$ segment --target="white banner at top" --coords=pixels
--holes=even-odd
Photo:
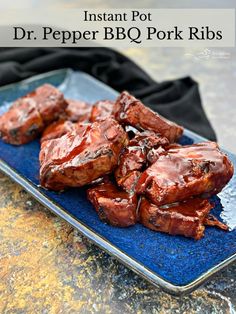
[[[233,47],[235,44],[235,9],[91,9],[37,10],[30,9],[26,10],[2,10],[0,22],[0,47],[86,47],[99,45],[113,47]]]

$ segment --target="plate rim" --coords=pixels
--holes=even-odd
[[[0,92],[1,92],[9,88],[13,87],[17,85],[22,85],[33,82],[33,81],[38,80],[45,77],[46,76],[52,76],[61,73],[65,73],[65,77],[74,69],[67,68],[63,68],[61,69],[53,70],[51,71],[38,74],[34,75],[19,81],[8,84],[6,84],[2,86],[0,86]]]
[[[114,256],[117,260],[149,282],[158,287],[160,286],[167,292],[176,295],[181,295],[189,293],[198,287],[216,273],[231,263],[236,260],[236,253],[214,266],[186,285],[175,285],[163,278],[123,251],[114,245],[104,237],[94,231],[85,224],[74,217],[44,194],[44,193],[29,180],[20,174],[13,168],[0,158],[0,170],[6,175],[21,186],[31,195],[44,206],[46,207],[55,214],[69,223],[73,227],[110,255]],[[73,70],[69,68],[65,68],[63,69],[55,70],[39,74],[23,80],[0,87],[0,92],[17,85],[21,85],[35,81],[46,76],[51,76],[65,72],[65,79]],[[107,89],[117,92],[113,89],[94,77],[82,71],[76,71],[94,80]],[[192,131],[185,129],[184,134],[193,136],[200,141],[206,139]]]

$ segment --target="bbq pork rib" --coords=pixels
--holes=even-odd
[[[4,114],[0,117],[0,136],[2,140],[8,143],[15,145],[19,145],[27,143],[32,140],[36,138],[43,130],[45,126],[44,122],[41,115],[36,107],[34,102],[31,103],[27,100],[22,100],[21,103],[17,103],[17,106],[15,105],[9,109],[9,111]]]
[[[65,119],[74,122],[88,122],[90,117],[91,113],[92,106],[91,106],[87,103],[83,101],[70,99],[66,99],[66,101],[68,104],[68,105],[65,111]]]
[[[170,142],[174,142],[179,139],[183,132],[183,128],[175,123],[168,120],[153,111],[147,107],[140,101],[133,96],[128,93],[129,92],[123,91],[117,99],[114,106],[113,113],[117,121],[124,125],[130,125],[135,127],[141,130],[149,130],[159,134],[167,138]]]
[[[199,239],[203,237],[205,226],[212,226],[227,230],[227,226],[222,223],[209,213],[213,205],[205,198],[220,192],[233,175],[233,166],[227,156],[220,151],[216,143],[208,142],[185,146],[175,143],[183,133],[183,128],[152,111],[127,92],[122,92],[115,102],[108,100],[98,101],[92,106],[82,101],[69,99],[65,100],[63,95],[58,89],[46,83],[32,92],[14,102],[10,110],[0,117],[0,137],[6,142],[17,145],[26,143],[34,139],[42,132],[40,157],[40,182],[43,187],[57,191],[63,190],[68,187],[79,187],[89,184],[93,185],[87,190],[88,198],[94,206],[101,220],[118,227],[125,227],[132,226],[138,221],[148,228],[157,231]],[[111,182],[108,176],[112,172],[115,176],[117,185]]]
[[[111,116],[112,114],[113,109],[114,105],[114,101],[108,100],[103,100],[96,102],[92,107],[90,119],[90,122],[94,122],[96,121],[103,120]]]
[[[52,85],[46,84],[41,86],[34,91],[15,101],[8,111],[0,117],[0,137],[6,142],[16,145],[24,144],[36,138],[50,122],[58,119],[61,114],[63,114],[67,104],[62,93]]]
[[[130,140],[129,144],[125,147],[120,155],[119,161],[119,165],[115,171],[115,176],[117,184],[125,190],[131,192],[135,190],[135,187],[140,175],[142,170],[146,169],[147,160],[147,156],[149,152],[152,148],[156,148],[168,145],[169,141],[164,137],[151,131],[145,131],[143,132],[137,132],[134,137],[134,138]]]
[[[93,122],[97,121],[101,121],[111,116],[111,114],[114,102],[108,100],[98,101],[92,106],[85,102],[79,100],[67,99],[68,106],[65,110],[65,114],[62,116],[60,120],[56,121],[47,127],[44,131],[41,138],[41,143],[46,140],[59,138],[69,132],[75,131],[76,132],[78,128],[80,128],[82,123],[89,123],[89,121]]]
[[[133,225],[137,222],[137,217],[136,213],[137,205],[137,198],[135,194],[130,194],[120,190],[111,182],[105,182],[92,187],[87,190],[87,196],[93,205],[98,214],[100,219],[105,222],[111,225],[119,227],[127,227]]]
[[[205,225],[209,225],[218,227],[224,230],[228,230],[227,226],[220,222],[215,218],[209,218],[213,216],[208,215],[210,211],[213,206],[211,204],[208,200],[199,198],[193,199],[179,203],[169,204],[171,205],[158,206],[153,204],[145,198],[142,198],[139,208],[139,222],[151,230],[163,232],[167,233],[171,235],[183,235],[186,237],[191,237],[197,240],[201,239],[204,235]],[[210,225],[209,220],[214,222]]]
[[[74,123],[70,121],[66,120],[67,121],[61,120],[59,120],[54,122],[45,129],[43,133],[40,141],[41,143],[47,140],[50,140],[59,138],[64,135],[68,133],[73,132],[77,133],[81,131],[79,130],[84,127],[84,123]]]
[[[215,142],[205,142],[187,146],[176,146],[161,154],[153,164],[143,172],[137,184],[136,189],[137,193],[144,194],[156,205],[163,205],[185,200],[193,196],[202,196],[207,197],[219,193],[232,177],[233,173],[233,165],[225,154],[221,152],[218,146]]]
[[[68,133],[57,139],[43,141],[40,154],[40,179],[41,185],[48,189],[57,190],[61,190],[67,187],[79,187],[90,183],[94,180],[113,171],[118,162],[118,158],[121,150],[124,146],[128,144],[128,138],[126,133],[120,125],[113,119],[110,118],[103,121],[81,126],[79,134],[74,132]]]

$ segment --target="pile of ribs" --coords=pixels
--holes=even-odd
[[[87,196],[93,205],[101,220],[113,226],[122,227],[129,227],[139,222],[151,230],[163,232],[173,235],[181,235],[198,240],[204,236],[205,226],[217,227],[223,230],[228,230],[227,226],[216,218],[210,212],[214,205],[209,199],[221,191],[231,178],[233,174],[233,165],[227,156],[221,151],[215,142],[204,142],[183,146],[177,143],[183,133],[183,128],[149,109],[139,100],[125,91],[121,93],[115,101],[102,100],[92,104],[77,100],[65,99],[63,94],[57,89],[49,84],[45,84],[34,91],[15,101],[8,111],[0,117],[0,135],[3,141],[15,145],[25,144],[41,136],[40,167],[40,183],[42,187],[56,191],[61,191],[71,187],[89,186],[87,190]]]

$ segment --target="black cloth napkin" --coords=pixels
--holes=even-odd
[[[47,72],[56,69],[69,67],[75,70],[80,70],[88,73],[118,91],[127,90],[135,96],[143,101],[145,104],[165,117],[176,122],[193,131],[211,140],[216,140],[216,135],[209,122],[203,109],[199,92],[198,85],[192,78],[187,77],[170,81],[158,82],[154,81],[146,72],[125,56],[115,51],[108,48],[5,48],[0,49],[0,86],[18,81],[39,73]]]

